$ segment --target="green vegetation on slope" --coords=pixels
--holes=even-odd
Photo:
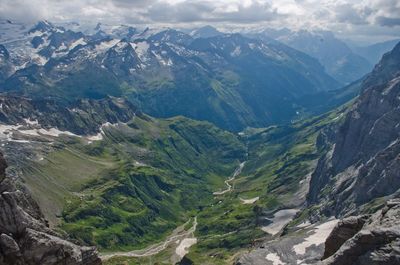
[[[54,148],[44,160],[36,162],[29,168],[25,178],[28,187],[35,191],[40,202],[48,201],[47,215],[61,213],[61,228],[74,238],[86,244],[96,245],[103,251],[142,249],[153,243],[160,242],[176,228],[193,216],[197,216],[198,224],[195,234],[198,240],[185,259],[199,264],[231,264],[238,254],[255,245],[265,234],[260,228],[265,217],[279,209],[299,207],[304,199],[304,187],[319,155],[316,144],[316,138],[322,128],[335,121],[341,114],[341,110],[285,126],[275,126],[264,129],[249,129],[238,136],[217,128],[211,124],[180,117],[163,120],[150,118],[146,116],[137,117],[125,124],[121,123],[103,127],[103,140],[90,143],[81,138],[60,137]],[[241,174],[232,181],[233,190],[222,195],[213,196],[213,192],[227,188],[224,181],[230,176],[239,163],[246,160],[246,164]],[[169,247],[154,257],[157,262],[168,264],[173,248]],[[112,258],[109,263],[119,260],[133,264],[139,263],[147,258]],[[252,203],[243,203],[243,199],[259,198]]]
[[[278,209],[299,207],[304,200],[304,194],[302,190],[306,184],[307,175],[311,173],[315,165],[315,160],[319,157],[316,143],[316,139],[321,129],[335,121],[343,110],[340,110],[311,119],[300,122],[287,126],[278,126],[265,129],[249,130],[242,136],[242,140],[247,143],[249,152],[247,162],[242,173],[234,182],[234,191],[215,198],[214,204],[203,208],[198,217],[199,224],[197,232],[198,242],[186,257],[196,264],[232,264],[238,254],[255,245],[265,234],[260,229],[263,217]],[[252,204],[243,204],[242,199],[249,199],[259,197],[257,201]]]
[[[46,180],[52,188],[48,190],[43,188],[38,196],[44,201],[52,202],[55,197],[56,209],[63,208],[61,228],[73,237],[87,244],[99,246],[101,250],[128,249],[137,249],[161,240],[176,227],[189,219],[192,211],[196,211],[213,199],[211,192],[224,186],[224,181],[233,171],[245,154],[244,144],[234,135],[217,128],[210,123],[195,121],[180,117],[163,120],[152,119],[148,117],[137,117],[126,124],[111,125],[104,127],[104,139],[88,144],[79,139],[62,141],[56,149],[42,162],[37,162],[32,168],[37,170],[33,174],[31,185],[35,186],[33,179]]]

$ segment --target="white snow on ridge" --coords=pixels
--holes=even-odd
[[[248,44],[250,49],[254,50],[256,46],[256,44],[252,43],[250,43]]]
[[[24,125],[16,124],[18,125],[12,125],[0,124],[0,140],[3,140],[17,142],[30,142],[26,140],[17,140],[13,138],[13,134],[16,132],[26,136],[45,136],[58,137],[61,135],[68,135],[70,136],[81,137],[69,131],[62,131],[56,128],[42,129],[44,128],[24,128]],[[24,119],[27,125],[36,126],[34,127],[40,126],[37,120],[36,121],[32,121],[28,119]]]
[[[19,136],[43,136],[58,137],[62,135],[72,136],[81,138],[83,137],[87,139],[90,143],[93,141],[101,141],[104,137],[104,128],[110,126],[115,126],[119,123],[113,124],[107,122],[101,125],[99,133],[95,135],[89,136],[81,136],[73,133],[69,131],[63,131],[56,128],[50,128],[46,129],[41,127],[37,120],[24,119],[26,124],[18,124],[14,125],[0,124],[0,140],[3,140],[17,142],[30,142],[26,140],[17,140],[13,138],[13,133],[19,133]]]
[[[83,38],[81,38],[77,40],[70,45],[69,49],[71,50],[78,46],[79,45],[85,45],[87,44],[86,41],[85,42]]]
[[[52,136],[54,137],[58,137],[63,134],[66,135],[79,137],[81,137],[71,132],[67,131],[63,131],[59,130],[56,128],[51,128],[49,129],[38,129],[38,133],[44,135]]]
[[[46,57],[41,56],[38,54],[33,54],[32,57],[32,61],[33,61],[37,64],[42,66],[45,65],[48,61],[48,59],[44,58]]]
[[[105,127],[114,126],[118,125],[120,123],[111,124],[113,123],[107,122],[101,125],[99,133],[95,135],[89,136],[86,137],[87,141],[88,139],[90,144],[93,141],[99,141],[103,139],[104,139],[104,133],[105,135],[104,129]],[[121,124],[126,124],[124,123],[123,123]]]
[[[147,42],[148,41],[144,41],[136,43],[134,48],[140,59],[140,60],[144,62],[147,61],[147,53],[150,46]]]
[[[98,43],[95,47],[95,50],[100,53],[102,53],[106,51],[117,44],[117,43],[121,41],[118,39],[113,39],[109,41],[104,41],[99,44]]]
[[[126,124],[124,123],[117,123],[113,124],[109,122],[107,122],[101,125],[100,130],[96,135],[88,136],[83,136],[75,134],[69,131],[63,131],[53,127],[54,128],[43,129],[37,120],[24,119],[25,124],[18,124],[14,125],[0,124],[0,140],[10,141],[17,142],[30,142],[26,140],[20,140],[14,139],[14,133],[19,133],[18,137],[29,136],[41,136],[58,137],[64,135],[76,137],[83,138],[88,140],[89,144],[93,141],[99,141],[104,139],[104,128],[110,126],[116,126],[120,124]]]
[[[155,52],[153,52],[153,54],[157,59],[159,61],[160,65],[167,66],[172,66],[173,64],[172,60],[169,57],[168,59],[164,58],[159,54],[158,54]],[[161,52],[162,55],[166,55],[166,52],[164,51]]]
[[[102,128],[100,133],[99,131],[99,133],[95,135],[89,136],[87,138],[91,144],[92,141],[99,141],[103,139],[103,133]]]
[[[124,42],[119,42],[113,47],[115,47],[115,51],[117,51],[119,53],[123,51],[123,49],[125,49],[128,45],[132,45],[130,43]]]
[[[241,53],[241,48],[242,47],[238,46],[234,49],[235,50],[230,53],[230,54],[232,57],[236,57],[240,55]]]
[[[0,139],[5,140],[11,141],[12,139],[12,131],[14,130],[18,130],[18,128],[22,127],[19,125],[5,125],[1,124],[0,127]]]

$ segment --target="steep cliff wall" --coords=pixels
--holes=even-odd
[[[331,149],[319,162],[317,168],[312,177],[308,199],[309,205],[320,205],[321,212],[326,215],[332,215],[343,216],[358,212],[363,209],[358,207],[368,204],[373,205],[375,200],[388,196],[395,197],[400,188],[400,52],[400,43],[390,53],[386,54],[374,70],[364,82],[361,95],[347,115],[344,121],[327,144],[331,145]]]
[[[6,176],[5,172],[7,164],[0,152],[0,265],[8,265],[12,264],[21,265],[35,265],[39,264],[44,265],[66,264],[71,265],[96,265],[101,263],[96,250],[91,247],[81,247],[61,238],[57,233],[48,228],[47,224],[38,206],[24,190],[17,189],[12,180]]]

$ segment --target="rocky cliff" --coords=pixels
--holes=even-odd
[[[121,98],[108,97],[100,100],[82,99],[67,105],[63,105],[53,100],[43,99],[38,99],[34,100],[26,98],[6,95],[0,95],[0,123],[15,125],[16,124],[26,125],[33,122],[40,124],[45,129],[54,127],[62,131],[69,131],[78,135],[86,135],[98,133],[99,129],[103,123],[108,123],[124,122],[128,121],[136,115],[141,115],[139,110],[130,102]]]
[[[8,78],[15,70],[13,65],[11,61],[10,60],[10,55],[8,51],[4,46],[0,44],[0,82],[2,82]]]
[[[5,170],[7,166],[2,154],[0,152],[0,265],[12,264],[21,265],[35,265],[39,264],[44,265],[64,264],[75,265],[91,265],[102,264],[95,249],[90,247],[81,247],[63,239],[60,235],[48,228],[46,221],[40,211],[38,206],[24,190],[17,189],[12,180],[5,175]]]
[[[363,211],[369,211],[383,202],[385,198],[395,196],[400,188],[400,93],[400,43],[391,52],[387,53],[364,82],[361,94],[335,133],[329,137],[325,137],[325,144],[331,148],[319,162],[317,168],[312,177],[308,199],[309,205],[319,205],[322,214],[327,215],[345,216]]]
[[[327,265],[347,265],[378,264],[393,265],[400,264],[400,199],[388,201],[385,207],[369,217],[364,216],[352,217],[342,220],[333,230],[331,234],[328,238],[325,245],[325,253],[323,259],[322,264]]]

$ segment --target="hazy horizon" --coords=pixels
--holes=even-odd
[[[315,31],[325,30],[333,32],[339,38],[358,44],[370,44],[393,39],[400,38],[400,2],[393,0],[365,0],[361,1],[345,0],[341,1],[291,0],[278,1],[274,0],[254,0],[236,1],[217,0],[213,1],[205,0],[153,0],[149,1],[137,0],[110,0],[58,1],[38,0],[28,1],[18,0],[14,1],[7,0],[0,2],[0,18],[27,23],[33,23],[40,20],[46,20],[57,23],[77,22],[83,24],[95,24],[99,22],[104,24],[117,25],[121,24],[153,27],[194,28],[209,25],[228,32],[259,30],[264,28],[300,30],[305,29]]]

